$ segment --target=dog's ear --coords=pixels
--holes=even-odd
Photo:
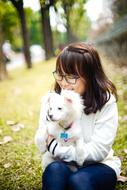
[[[47,94],[42,97],[41,101],[42,105],[46,105],[49,104],[50,99],[51,95],[51,93],[49,91]]]
[[[50,101],[50,95],[47,100],[48,104]]]
[[[62,90],[61,95],[63,98],[64,96],[64,100],[69,103],[73,103],[74,101],[74,95],[75,93],[74,92],[70,90],[64,90],[66,89]]]
[[[66,102],[67,100],[68,103],[72,103],[73,102],[72,99],[66,97],[64,98]]]
[[[82,107],[84,107],[84,103],[83,100],[79,94],[71,90],[62,90],[61,96],[62,95],[67,101],[68,102],[74,103],[73,104],[76,108],[77,106],[80,107],[80,111],[81,110],[85,109]]]

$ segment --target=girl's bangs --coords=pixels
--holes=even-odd
[[[66,74],[64,73],[68,74],[77,75],[79,76],[80,75],[79,66],[80,68],[79,63],[80,65],[79,61],[72,52],[67,51],[65,52],[64,52],[61,54],[59,56],[56,63],[56,71],[58,71],[60,75],[61,74]]]

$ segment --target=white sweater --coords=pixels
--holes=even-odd
[[[113,152],[112,147],[116,134],[118,125],[118,113],[117,108],[116,101],[113,95],[112,94],[109,100],[106,104],[105,104],[101,110],[102,111],[97,111],[94,115],[94,113],[88,115],[84,114],[82,115],[81,122],[82,132],[83,130],[84,143],[82,144],[83,150],[84,161],[91,161],[96,162],[103,163],[109,166],[115,170],[117,177],[119,177],[121,169],[121,162],[119,158],[115,156],[113,156]],[[62,146],[58,143],[56,147],[55,147],[54,156],[57,157],[61,158],[63,160],[68,162],[72,161],[76,161],[75,147],[71,146]],[[46,111],[41,109],[40,115],[39,126],[35,136],[35,142],[41,152],[43,152],[42,147],[41,135],[43,132],[43,126],[45,125]],[[55,143],[54,143],[50,146],[55,146]]]

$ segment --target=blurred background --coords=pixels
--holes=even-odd
[[[121,182],[117,184],[116,190],[127,190],[127,0],[0,0],[0,154],[0,190],[41,190],[41,181],[42,171],[40,155],[34,143],[34,136],[38,126],[41,98],[46,92],[53,89],[54,83],[54,79],[52,73],[55,69],[55,65],[56,57],[61,50],[68,44],[72,42],[80,41],[94,44],[99,52],[106,73],[116,86],[118,94],[119,127],[115,142],[113,146],[116,155],[120,157],[122,161],[122,177]]]
[[[127,1],[125,0],[78,0],[0,0],[0,80],[3,80],[8,77],[9,70],[22,65],[25,64],[28,69],[32,68],[33,63],[39,61],[47,60],[57,55],[61,49],[69,43],[77,41],[89,42],[95,44],[109,56],[116,64],[121,65],[126,65],[127,55]]]

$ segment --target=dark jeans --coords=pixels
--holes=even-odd
[[[43,172],[42,183],[43,181],[42,188],[44,190],[113,190],[115,189],[116,181],[117,181],[116,174],[114,170],[108,166],[104,164],[98,163],[86,166],[82,168],[81,168],[74,172],[70,170],[70,169],[65,163],[58,161],[56,161],[48,165],[44,173]]]

